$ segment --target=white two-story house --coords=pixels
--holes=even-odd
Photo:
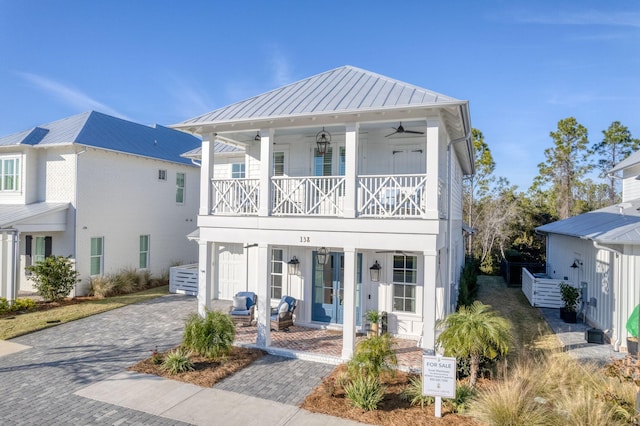
[[[340,67],[171,126],[202,137],[199,226],[199,312],[211,306],[211,299],[230,299],[237,291],[255,291],[258,296],[258,345],[270,346],[269,310],[284,294],[298,299],[295,324],[343,330],[343,359],[353,354],[356,331],[365,325],[364,314],[368,309],[388,312],[388,330],[395,335],[421,340],[423,348],[433,350],[435,321],[455,309],[459,274],[464,261],[462,219],[462,178],[475,172],[468,102],[456,99],[354,67]],[[214,140],[239,148],[235,151],[213,152]]]
[[[145,269],[158,276],[175,264],[196,261],[198,254],[198,246],[185,237],[195,229],[199,200],[199,166],[179,155],[200,145],[200,140],[193,136],[160,125],[146,126],[96,112],[87,112],[0,138],[0,297],[14,298],[19,290],[32,290],[32,282],[25,276],[25,267],[52,255],[71,256],[82,281],[76,287],[73,295],[83,295],[89,291],[89,277],[121,271],[126,268]]]

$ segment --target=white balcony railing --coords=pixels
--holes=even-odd
[[[317,216],[343,216],[344,210],[345,178],[341,176],[328,176],[324,177],[272,177],[272,214],[282,216],[312,215]]]
[[[227,179],[219,180],[217,179],[212,182],[214,189],[215,196],[213,210],[217,214],[255,215],[258,213],[259,199],[259,179]]]
[[[426,203],[427,177],[426,173],[418,175],[382,175],[358,176],[358,215],[362,217],[419,217],[424,215],[426,211]]]

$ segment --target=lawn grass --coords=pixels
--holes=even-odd
[[[89,316],[139,302],[162,296],[168,294],[168,285],[145,290],[140,292],[101,299],[91,300],[75,304],[63,306],[43,311],[39,311],[17,315],[0,319],[0,339],[5,340],[20,336],[32,332],[72,321]]]

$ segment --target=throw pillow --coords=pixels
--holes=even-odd
[[[278,313],[285,313],[289,311],[289,306],[287,303],[283,301],[278,308]]]
[[[243,296],[234,296],[233,299],[233,310],[243,310],[241,311],[247,310],[247,297]]]

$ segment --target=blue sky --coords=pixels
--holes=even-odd
[[[572,115],[589,130],[591,144],[601,141],[603,131],[616,119],[628,127],[635,137],[640,137],[640,3],[636,1],[471,1],[461,2],[409,1],[216,1],[61,1],[0,0],[0,135],[6,135],[91,109],[147,124],[171,124],[342,65],[352,65],[470,102],[472,125],[482,131],[497,163],[496,174],[526,190],[538,172],[537,164],[544,159],[543,151],[552,144],[549,132],[556,129],[558,121]]]

